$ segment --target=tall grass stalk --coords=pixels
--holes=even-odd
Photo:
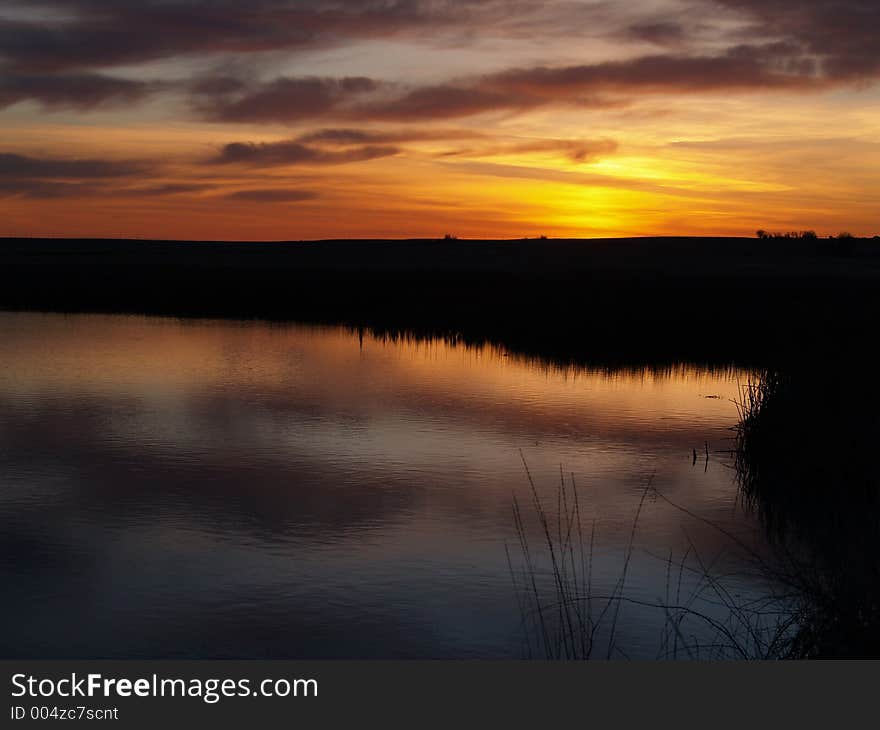
[[[739,577],[762,581],[771,569],[751,548],[721,527],[675,504],[654,487],[653,476],[647,480],[636,508],[618,576],[610,591],[597,591],[594,570],[597,524],[594,519],[585,523],[579,491],[573,473],[566,478],[562,468],[552,506],[542,500],[529,466],[523,457],[531,516],[537,520],[537,532],[530,532],[522,504],[514,494],[513,513],[520,560],[507,550],[508,562],[522,618],[528,656],[549,659],[574,660],[625,658],[644,647],[625,646],[618,638],[623,606],[659,611],[664,618],[656,656],[660,659],[756,659],[783,658],[790,653],[799,618],[788,595],[769,590],[758,598],[743,599],[730,584]],[[755,572],[732,575],[721,573],[717,566],[721,553],[712,560],[706,560],[688,536],[689,547],[677,561],[672,554],[653,557],[666,575],[665,595],[653,601],[630,595],[627,581],[636,548],[639,522],[648,501],[659,499],[727,536],[730,546],[743,550]],[[529,534],[537,534],[540,548],[531,545]],[[693,586],[686,593],[685,582]]]

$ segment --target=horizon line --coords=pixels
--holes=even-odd
[[[35,234],[33,235],[18,235],[0,236],[0,242],[28,240],[43,241],[153,242],[184,243],[272,244],[291,243],[379,242],[383,243],[400,242],[448,243],[461,242],[472,242],[476,243],[497,242],[546,241],[613,241],[658,240],[763,240],[754,235],[660,235],[656,234],[628,236],[576,237],[531,236],[504,238],[475,238],[454,236],[450,237],[413,237],[395,238],[373,237],[366,238],[352,237],[310,239],[193,239],[140,236],[76,236]],[[856,239],[866,240],[879,239],[880,235],[868,235],[852,237]],[[830,234],[825,236],[817,236],[818,240],[836,239],[836,235]],[[805,240],[794,238],[783,238],[764,239],[767,240]]]

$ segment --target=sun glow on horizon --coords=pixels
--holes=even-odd
[[[808,48],[827,29],[811,4],[798,6],[798,24],[778,25],[774,9],[748,0],[723,0],[694,25],[676,0],[643,0],[624,9],[585,0],[553,2],[532,10],[505,0],[468,4],[464,11],[416,2],[408,15],[371,0],[333,16],[324,0],[302,2],[292,22],[286,0],[266,2],[265,17],[217,7],[217,29],[209,32],[185,26],[186,2],[169,0],[165,11],[183,25],[153,44],[155,9],[124,1],[105,12],[120,22],[132,22],[130,48],[85,46],[77,39],[102,35],[104,26],[85,0],[75,0],[64,10],[0,0],[0,23],[22,24],[35,39],[63,24],[72,40],[28,47],[0,46],[0,130],[0,235],[135,237],[259,240],[437,237],[448,231],[464,238],[571,237],[646,235],[752,235],[757,228],[880,234],[875,198],[880,179],[880,60],[859,24],[846,25],[844,40],[829,38],[818,72],[780,41]]]

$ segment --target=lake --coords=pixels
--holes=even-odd
[[[585,527],[594,530],[591,581],[596,596],[612,592],[631,553],[615,635],[615,656],[652,658],[662,651],[666,614],[651,603],[694,593],[705,579],[698,570],[678,568],[684,556],[724,572],[730,591],[746,601],[768,590],[730,537],[760,554],[767,548],[758,521],[741,503],[729,457],[740,389],[751,377],[744,369],[690,366],[614,370],[567,366],[518,356],[495,346],[474,347],[448,341],[382,338],[344,328],[128,316],[0,313],[0,581],[4,587],[0,655],[9,658],[518,658],[532,652],[505,545],[517,572],[520,559],[512,500],[519,499],[534,554],[542,559],[542,537],[530,505],[529,469],[540,498],[554,508],[561,475],[575,482]],[[708,643],[717,632],[697,620],[683,629]],[[725,609],[707,598],[701,609],[722,619]]]

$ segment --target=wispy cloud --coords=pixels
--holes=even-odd
[[[301,78],[279,78],[271,82],[251,86],[228,79],[202,79],[193,87],[193,102],[196,109],[205,117],[214,121],[237,122],[285,123],[339,113],[352,99],[376,90],[381,84],[366,77],[326,78],[305,77]]]
[[[37,158],[3,151],[0,155],[0,178],[8,178],[92,179],[125,177],[143,174],[149,167],[141,162],[104,160],[100,159],[56,158]]]
[[[757,46],[738,46],[716,56],[696,56],[665,54],[639,57],[629,60],[569,66],[545,66],[514,68],[499,73],[462,79],[452,83],[405,89],[368,78],[319,79],[313,78],[282,78],[242,91],[213,93],[202,86],[197,97],[198,108],[212,120],[232,122],[285,123],[317,118],[420,122],[467,117],[489,112],[527,110],[549,106],[616,107],[644,94],[679,94],[736,91],[813,90],[825,88],[832,82],[822,75],[816,61],[788,44],[774,43]]]
[[[576,33],[597,25],[596,21],[620,14],[612,4],[566,0],[552,0],[539,4],[522,0],[300,0],[250,0],[246,3],[235,0],[2,0],[0,8],[25,9],[33,20],[0,17],[0,57],[15,68],[44,71],[70,71],[141,63],[170,57],[216,54],[254,54],[283,51],[289,52],[331,47],[376,38],[418,38],[424,43],[438,36],[460,43],[473,36],[518,37],[533,34],[555,36]]]
[[[312,200],[318,197],[317,193],[312,191],[281,188],[266,188],[262,189],[251,189],[235,191],[227,194],[224,197],[228,199],[241,201],[261,203],[288,203]]]
[[[298,164],[315,165],[336,165],[369,160],[396,155],[400,150],[396,147],[371,145],[329,150],[306,145],[296,141],[281,141],[268,143],[235,142],[225,145],[218,156],[211,159],[212,163],[227,164],[241,164],[261,166],[294,165]]]
[[[161,84],[117,78],[100,74],[22,74],[13,72],[0,74],[0,109],[7,107],[22,101],[32,100],[50,108],[66,108],[89,110],[104,106],[139,102],[165,87]]]
[[[880,72],[880,4],[873,0],[719,0],[723,5],[739,12],[746,18],[752,21],[746,33],[759,36],[774,35],[800,48],[802,52],[816,59],[824,77],[831,80],[843,81],[876,80]]]
[[[469,157],[474,158],[504,156],[518,156],[534,153],[550,153],[559,155],[577,163],[585,163],[614,153],[618,148],[618,143],[613,140],[593,140],[537,139],[507,144],[500,144],[461,148],[444,152],[440,157]]]
[[[214,189],[215,185],[207,182],[164,182],[155,180],[161,173],[161,164],[151,161],[64,157],[37,157],[8,152],[0,152],[0,197],[16,197],[42,199],[71,198],[98,196],[105,198],[123,197],[142,198],[200,193]]]
[[[636,93],[681,93],[734,90],[797,90],[873,80],[880,76],[880,57],[876,29],[880,24],[880,6],[873,0],[718,0],[689,0],[687,13],[679,0],[644,3],[621,8],[615,4],[556,0],[541,9],[520,0],[453,1],[388,0],[255,0],[246,4],[224,0],[66,0],[1,0],[0,7],[28,7],[32,21],[0,16],[0,107],[31,98],[50,107],[90,108],[116,102],[130,104],[162,90],[180,91],[181,80],[149,81],[112,75],[114,69],[166,58],[233,57],[245,64],[248,57],[342,45],[376,37],[398,39],[443,29],[464,45],[486,32],[515,39],[528,27],[537,37],[582,36],[587,28],[592,35],[630,39],[667,49],[662,53],[578,64],[513,65],[506,71],[408,88],[367,76],[284,76],[271,80],[218,76],[195,78],[187,85],[194,108],[201,117],[228,123],[291,123],[301,119],[342,118],[408,121],[464,117],[495,110],[514,111],[565,103],[598,107],[612,103],[606,96]],[[696,28],[712,41],[712,50],[689,47]],[[724,7],[727,23],[711,24],[712,10]]]

